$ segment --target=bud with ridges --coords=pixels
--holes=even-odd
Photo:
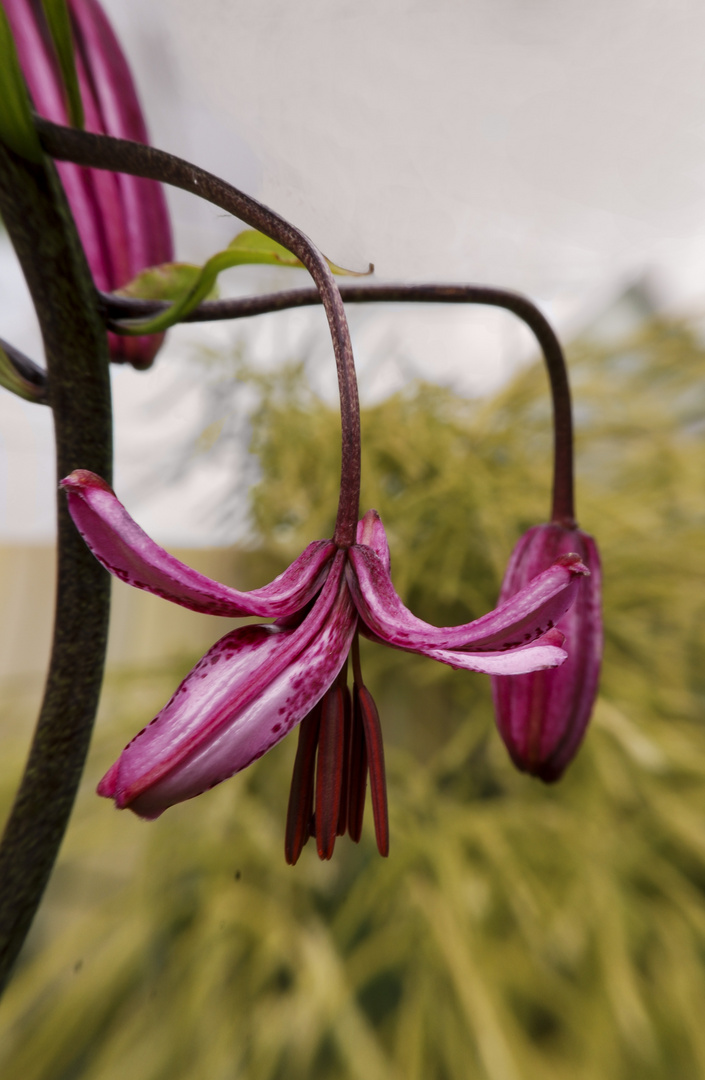
[[[163,191],[156,181],[61,163],[56,163],[96,285],[99,290],[113,291],[131,281],[143,268],[173,260],[173,250],[169,220]],[[88,131],[148,143],[147,132],[129,67],[107,19],[96,0],[68,0],[74,38],[76,66]],[[36,111],[54,123],[68,124],[68,113],[60,70],[39,0],[3,0],[22,68]],[[160,335],[130,338],[109,334],[111,359],[143,368],[150,365],[163,339]]]
[[[597,691],[602,654],[601,567],[597,547],[592,537],[577,528],[554,523],[533,527],[520,538],[510,560],[500,594],[500,602],[507,600],[553,563],[560,555],[575,551],[591,573],[581,580],[573,606],[558,620],[557,627],[565,636],[564,646],[569,657],[561,667],[503,679],[492,677],[495,712],[499,731],[516,766],[548,782],[558,779],[577,752],[589,720]]]

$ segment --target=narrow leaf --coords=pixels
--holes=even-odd
[[[211,256],[183,292],[173,297],[174,302],[172,307],[145,321],[125,321],[120,324],[121,332],[131,336],[163,332],[181,320],[210,295],[220,272],[237,266],[259,264],[285,266],[302,269],[303,264],[290,252],[277,242],[254,230],[246,230],[236,236],[226,249]],[[332,272],[339,274],[353,274],[329,262]],[[366,273],[372,273],[372,264]]]
[[[128,283],[116,291],[116,295],[140,299],[175,301],[196,286],[202,268],[194,264],[179,262],[169,262],[143,269]],[[217,299],[217,289],[212,288],[205,299]]]
[[[33,122],[31,103],[20,67],[13,37],[4,8],[0,3],[0,106],[0,140],[7,144],[14,152],[35,163],[42,162],[43,154]]]
[[[84,112],[74,55],[74,43],[66,0],[42,0],[42,4],[58,59],[67,100],[70,122],[74,127],[84,128]]]
[[[47,404],[47,397],[46,374],[28,358],[0,338],[0,385],[25,400],[35,403]]]
[[[286,248],[257,230],[245,230],[234,238],[228,246],[228,250],[242,254],[242,263],[281,265],[297,268],[303,268],[303,263]],[[371,263],[365,271],[355,271],[341,267],[324,257],[333,274],[348,276],[366,276],[374,272],[374,267]]]

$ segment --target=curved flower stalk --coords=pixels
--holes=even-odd
[[[386,534],[376,511],[369,511],[359,523],[352,546],[332,540],[314,541],[273,583],[249,592],[241,592],[204,577],[169,555],[138,527],[107,484],[93,473],[79,469],[62,481],[73,520],[94,555],[110,572],[127,583],[196,611],[231,617],[250,615],[275,619],[274,624],[245,626],[226,635],[200,660],[156,718],[133,739],[99,785],[98,792],[145,818],[157,818],[169,805],[197,796],[252,763],[301,722],[299,747],[290,798],[286,858],[294,864],[309,836],[315,834],[320,858],[331,858],[336,835],[346,831],[359,840],[367,776],[369,771],[378,847],[385,856],[388,850],[384,766],[378,717],[371,696],[362,681],[356,643],[357,629],[378,642],[427,656],[459,669],[509,676],[557,666],[565,660],[561,633],[554,628],[573,601],[586,568],[575,554],[565,555],[492,612],[466,625],[439,628],[423,622],[406,609],[393,588]],[[347,658],[353,650],[353,698],[347,690]]]
[[[171,231],[164,193],[156,181],[59,162],[57,165],[97,289],[115,291],[128,283],[144,268],[173,259]],[[97,0],[68,0],[75,45],[75,58],[87,130],[148,143],[148,135],[130,70],[112,29]],[[68,123],[68,109],[59,67],[39,0],[2,0],[16,44],[19,59],[35,108],[42,116],[61,124]],[[151,364],[163,340],[163,335],[128,338],[110,334],[109,341],[111,360],[145,368]]]

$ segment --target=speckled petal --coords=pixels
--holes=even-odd
[[[414,616],[403,604],[395,590],[389,573],[378,556],[368,547],[357,545],[350,548],[347,578],[360,617],[377,638],[390,645],[412,651],[422,651],[429,655],[432,648],[489,652],[513,649],[536,640],[552,628],[573,602],[580,580],[589,572],[576,555],[565,555],[513,596],[486,615],[469,623],[453,627],[435,627]]]
[[[329,570],[335,547],[331,541],[315,541],[274,581],[259,589],[242,592],[215,581],[193,570],[169,554],[152,540],[133,520],[107,484],[97,475],[86,470],[76,470],[61,482],[68,498],[69,509],[75,524],[90,549],[102,565],[122,581],[198,612],[233,617],[248,615],[276,618],[293,614],[309,602],[321,587]]]
[[[244,627],[225,636],[204,657],[183,682],[160,714],[132,741],[98,787],[99,794],[113,798],[119,808],[129,807],[145,818],[154,818],[174,803],[194,797],[247,766],[278,742],[306,715],[334,681],[348,653],[358,619],[342,572],[346,554],[338,552],[323,590],[304,621],[295,629],[261,626]]]

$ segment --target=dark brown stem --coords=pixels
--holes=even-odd
[[[429,284],[407,285],[343,284],[339,288],[344,303],[414,302],[427,303],[476,304],[502,308],[511,311],[531,329],[541,348],[549,377],[554,417],[554,470],[551,521],[574,528],[573,434],[571,397],[564,355],[556,335],[547,319],[527,297],[504,289],[475,285],[445,285]],[[313,289],[299,289],[259,296],[202,303],[184,321],[206,321],[247,317],[321,303],[318,294]],[[119,319],[148,315],[170,306],[163,302],[134,300],[107,294],[100,294],[109,329],[120,333]]]
[[[270,209],[208,172],[165,152],[137,143],[62,127],[36,117],[36,126],[44,150],[53,157],[82,165],[140,176],[164,182],[202,197],[280,243],[299,258],[312,276],[328,319],[336,359],[341,408],[342,436],[341,485],[334,539],[342,548],[354,543],[359,509],[360,457],[359,402],[351,341],[344,306],[327,262],[309,238]]]
[[[49,877],[63,837],[83,769],[102,681],[110,601],[109,576],[88,550],[69,517],[64,496],[58,499],[58,551],[56,604],[53,645],[44,698],[24,774],[0,846],[0,988],[5,983],[27,933]],[[112,455],[110,391],[106,334],[97,307],[91,276],[53,164],[32,165],[0,144],[0,211],[20,260],[39,318],[47,357],[49,401],[54,416],[58,480],[77,467],[92,469],[110,480]]]

